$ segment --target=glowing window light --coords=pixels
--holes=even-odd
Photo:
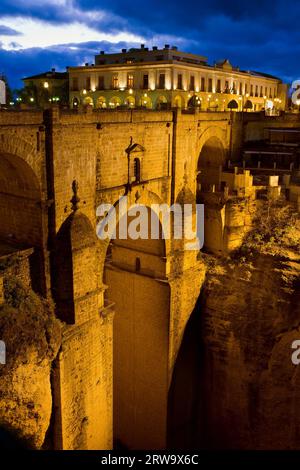
[[[83,91],[84,96],[85,95],[87,94],[87,90],[85,88]]]
[[[49,83],[48,82],[44,82],[44,88],[47,89],[49,88]]]

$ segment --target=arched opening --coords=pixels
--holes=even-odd
[[[140,106],[148,109],[152,109],[152,102],[149,96],[143,96],[140,101]]]
[[[247,112],[248,111],[253,109],[253,105],[252,101],[248,100],[247,100],[244,106],[244,108]]]
[[[105,297],[108,304],[115,303],[115,312],[113,330],[113,376],[114,444],[116,448],[141,449],[157,449],[166,447],[168,376],[168,353],[170,292],[165,273],[165,243],[162,236],[162,229],[158,217],[150,208],[136,206],[141,209],[148,226],[143,235],[146,238],[130,239],[122,239],[118,236],[120,227],[124,224],[128,231],[135,218],[126,214],[120,220],[116,230],[117,238],[111,241],[104,272],[104,281],[107,286]],[[151,238],[151,228],[159,227],[158,238]]]
[[[107,104],[106,106],[106,98],[102,96],[100,96],[97,100],[97,108],[103,109],[101,108],[106,108]]]
[[[139,158],[135,158],[134,161],[134,174],[135,182],[140,182],[141,176],[141,167],[140,160]]]
[[[157,109],[167,109],[168,105],[168,101],[166,97],[164,95],[160,95],[157,100],[156,105]]]
[[[193,108],[196,107],[201,108],[201,100],[197,95],[193,95],[189,100],[188,102],[188,106],[189,108]]]
[[[114,109],[115,108],[119,107],[120,105],[121,107],[121,99],[118,97],[115,96],[111,98],[109,102],[109,107]]]
[[[94,103],[92,98],[88,96],[84,98],[84,104],[85,106],[89,106],[94,107]]]
[[[34,252],[30,259],[30,263],[32,274],[32,285],[34,289],[40,292],[44,290],[43,261],[43,243],[42,214],[41,193],[39,183],[35,174],[28,164],[18,156],[2,153],[0,157],[0,238],[9,250],[9,246],[17,248],[30,247],[34,247]]]
[[[79,102],[78,98],[76,97],[74,97],[72,101],[72,106],[75,110],[76,109],[78,108],[80,103]]]
[[[125,101],[125,105],[126,105],[130,108],[134,108],[135,104],[135,98],[132,96],[128,96]]]
[[[174,107],[178,108],[182,108],[182,98],[180,96],[176,96],[174,99]]]
[[[197,190],[208,190],[211,185],[215,185],[216,190],[220,183],[219,179],[220,175],[220,169],[225,163],[226,156],[225,155],[225,151],[223,145],[221,141],[218,137],[210,137],[205,143],[202,148],[198,159],[197,170]]]
[[[228,108],[229,109],[233,111],[236,110],[234,111],[238,110],[238,104],[236,100],[232,100],[230,101],[229,102],[227,106]]]

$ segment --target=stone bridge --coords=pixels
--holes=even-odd
[[[196,251],[185,251],[182,240],[168,240],[101,240],[96,237],[97,206],[107,202],[118,208],[119,197],[127,195],[130,204],[144,204],[151,214],[153,204],[194,203],[196,199],[197,175],[205,168],[210,176],[222,166],[239,141],[239,119],[234,127],[231,114],[223,113],[184,114],[179,112],[125,111],[62,112],[56,107],[44,112],[34,111],[0,112],[0,238],[34,250],[30,259],[32,288],[44,297],[55,299],[57,317],[62,321],[63,340],[52,378],[53,403],[52,432],[55,449],[112,449],[113,445],[129,448],[165,448],[167,443],[168,393],[173,369],[186,324],[198,298],[205,271]]]

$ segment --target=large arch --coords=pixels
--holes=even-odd
[[[30,258],[30,267],[32,276],[31,280],[33,289],[42,293],[46,292],[46,284],[44,268],[44,242],[42,204],[42,198],[40,186],[37,176],[28,163],[21,158],[13,154],[7,153],[0,153],[0,240],[14,251],[25,247],[29,247],[34,249],[33,253]]]
[[[199,150],[196,170],[197,180],[197,190],[201,189],[208,189],[211,185],[215,185],[216,190],[220,182],[219,180],[220,174],[220,168],[223,167],[226,161],[227,154],[226,149],[228,145],[227,140],[226,131],[220,128],[210,128],[201,136],[201,141],[200,150]]]
[[[110,242],[104,269],[105,299],[107,305],[115,304],[115,311],[113,331],[113,381],[114,437],[115,447],[135,449],[157,449],[166,447],[168,382],[170,290],[166,275],[166,245],[162,235],[162,227],[158,216],[149,206],[149,197],[147,207],[143,205],[147,216],[148,230],[146,239],[121,239],[118,232],[123,222],[128,228],[135,217],[124,215],[118,219],[116,237]],[[151,220],[159,227],[159,235],[157,239],[152,239],[150,234]],[[137,210],[145,198],[141,197],[136,206]]]
[[[0,219],[2,222],[0,226],[0,237],[14,242],[34,246],[42,246],[42,232],[41,193],[38,179],[31,167],[21,158],[15,155],[4,153],[0,153]]]

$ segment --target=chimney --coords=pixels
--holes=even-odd
[[[172,46],[172,49],[176,51],[178,50],[178,47],[176,46]]]
[[[89,67],[89,63],[85,63],[86,68],[88,65]]]
[[[127,49],[122,49],[122,53],[126,53],[127,51]]]
[[[141,49],[144,49],[145,47],[145,45],[143,44],[141,44]]]
[[[169,44],[165,44],[165,49],[169,49],[170,47],[170,45]]]
[[[52,73],[55,73],[55,68],[53,68],[51,69]]]
[[[100,51],[100,55],[104,55],[106,53],[104,51]]]
[[[157,51],[158,49],[158,47],[157,46],[153,46],[153,51]]]

